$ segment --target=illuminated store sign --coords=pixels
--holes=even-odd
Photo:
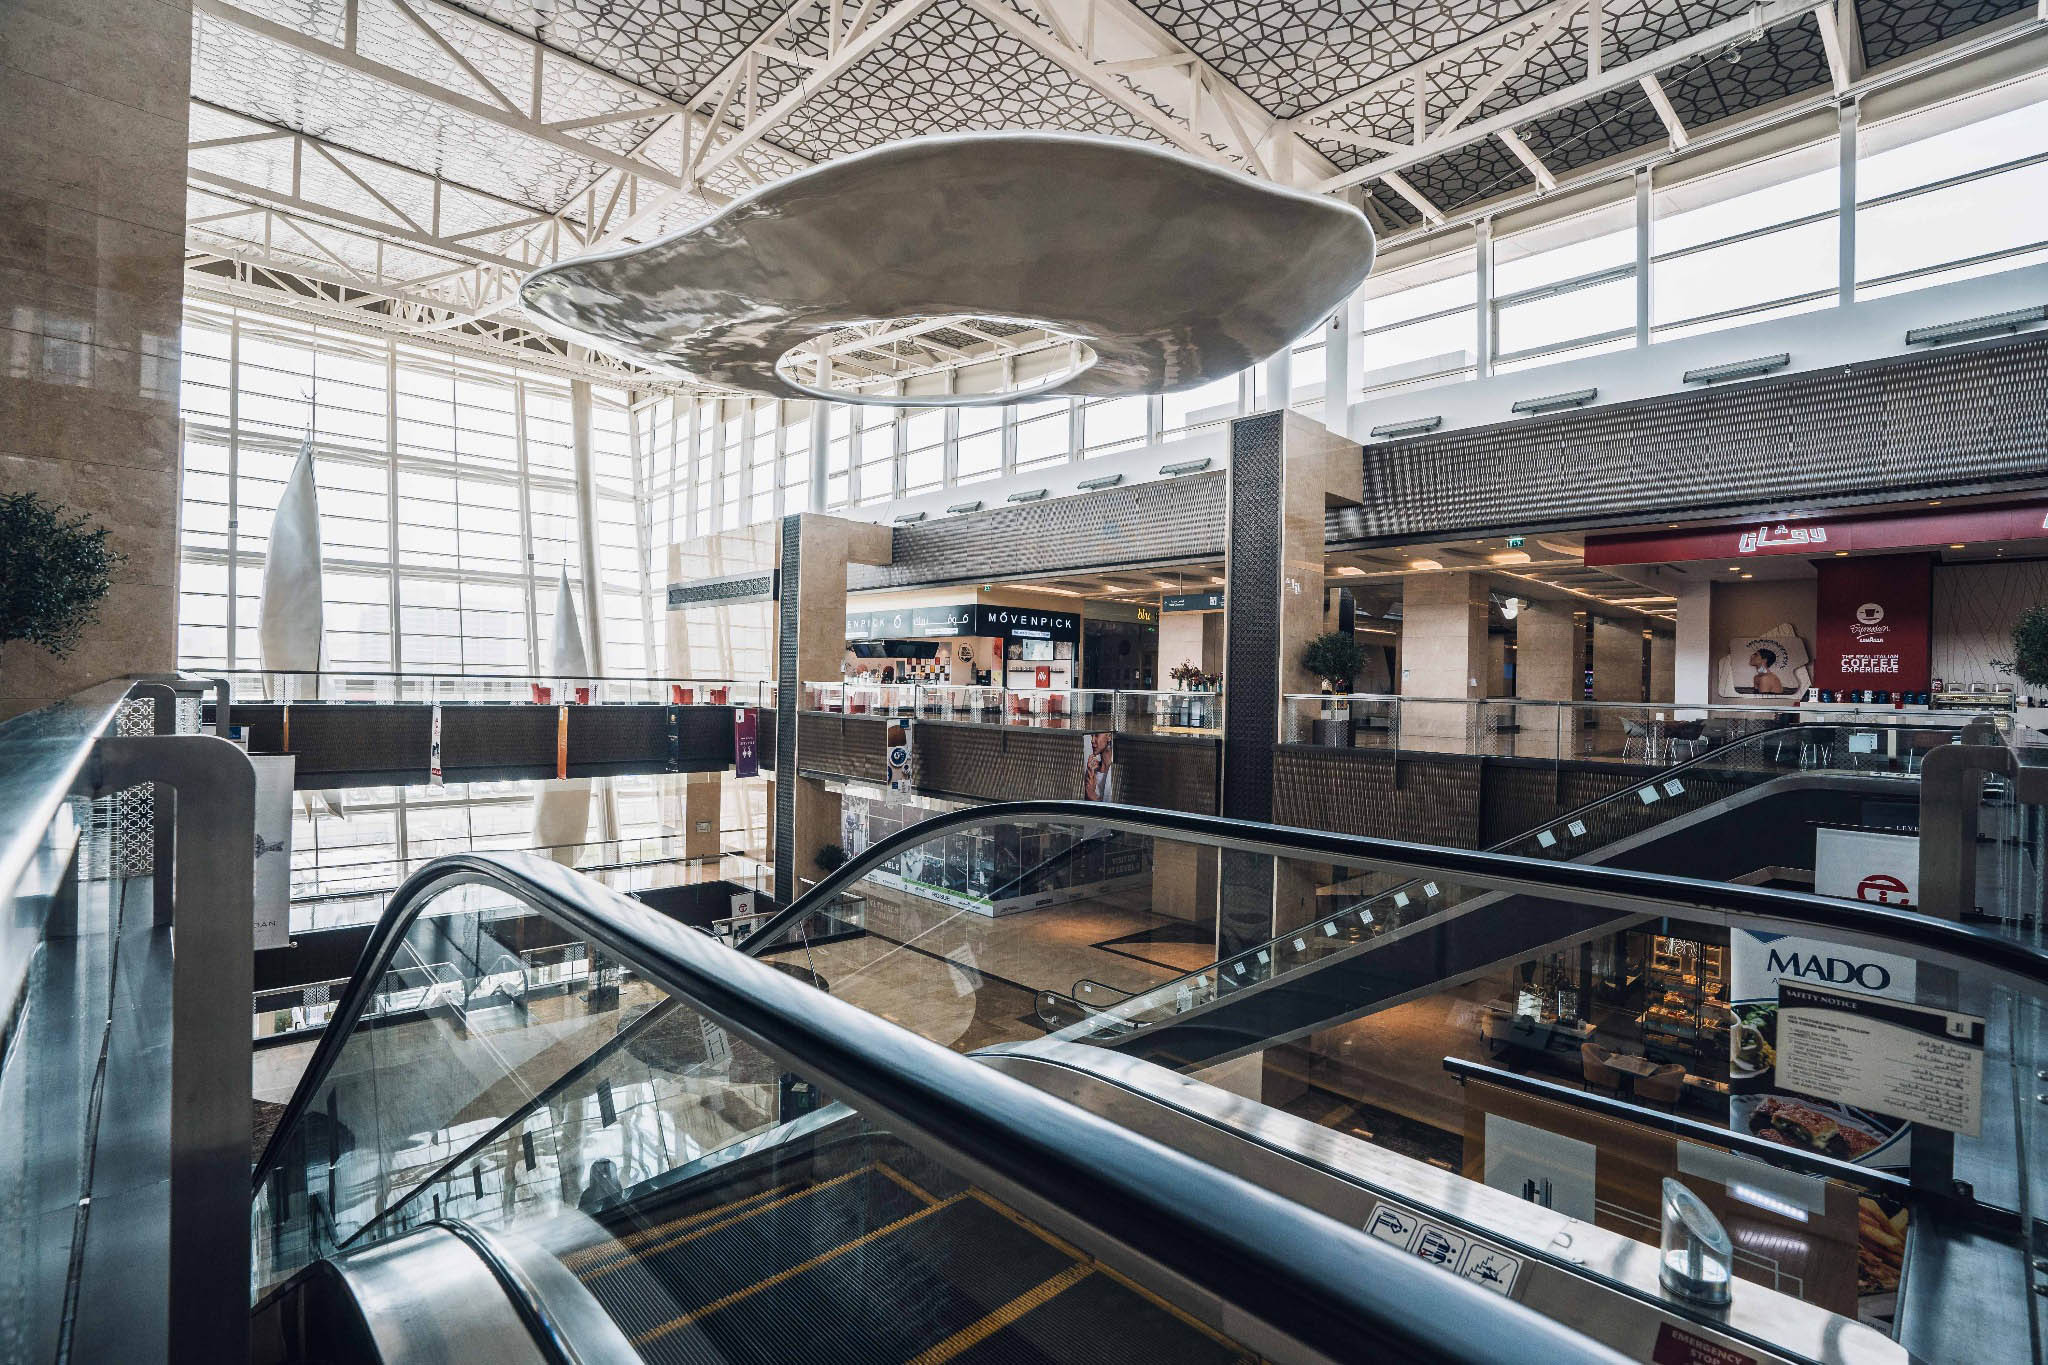
[[[1080,621],[1078,614],[1040,611],[1033,609],[965,603],[848,614],[845,637],[850,641],[897,640],[969,636],[1008,639],[1032,639],[1072,642],[1079,641]]]
[[[1813,555],[1929,547],[1977,542],[2048,538],[2048,503],[2033,502],[1998,506],[1921,509],[1872,515],[1760,521],[1733,525],[1610,535],[1588,535],[1585,545],[1585,563],[1592,567],[1788,555]]]
[[[1187,612],[1218,611],[1224,609],[1224,593],[1220,590],[1205,593],[1193,594],[1169,595],[1162,597],[1161,608],[1162,612]]]

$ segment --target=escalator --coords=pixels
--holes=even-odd
[[[1080,1362],[1494,1360],[1533,1345],[1544,1360],[1616,1360],[1614,1352],[1510,1298],[1457,1278],[1219,1168],[915,1036],[553,864],[515,853],[442,859],[395,894],[253,1173],[256,1361],[715,1362]],[[587,972],[525,998],[491,973],[540,924],[588,943]],[[754,951],[810,912],[800,900],[746,946]]]
[[[1043,991],[1039,1014],[1062,1039],[1104,1045],[1174,1067],[1199,1066],[1349,1021],[1498,965],[1536,957],[1567,942],[1625,927],[1633,918],[1599,906],[1460,884],[1444,876],[1343,875],[1319,890],[1339,906],[1256,946],[1132,996],[1084,978],[1069,996]],[[1916,759],[1851,749],[1853,730],[1829,725],[1795,725],[1758,732],[1644,778],[1495,845],[1492,851],[1530,858],[1601,865],[1726,883],[1755,884],[1802,873],[1810,878],[1817,827],[1861,828],[1908,820],[1917,802]]]

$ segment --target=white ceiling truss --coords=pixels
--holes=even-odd
[[[1679,150],[2043,28],[2048,0],[1547,0],[1458,0],[1363,14],[1347,0],[454,0],[195,0],[188,234],[193,288],[378,316],[375,326],[534,344],[514,320],[518,280],[548,261],[675,231],[750,189],[827,159],[902,136],[995,127],[1060,128],[1151,140],[1258,177],[1359,202],[1389,242],[1674,154]],[[855,382],[909,376],[1051,344],[1046,337],[974,330],[971,318],[897,320],[833,338],[831,368]]]

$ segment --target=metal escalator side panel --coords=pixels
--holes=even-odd
[[[446,1227],[426,1227],[379,1245],[309,1266],[260,1300],[252,1316],[252,1365],[285,1365],[309,1359],[333,1361],[340,1365],[564,1365],[538,1344],[494,1269],[464,1240]],[[338,1326],[346,1335],[331,1335]]]

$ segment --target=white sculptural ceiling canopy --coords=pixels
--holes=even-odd
[[[716,387],[767,395],[920,405],[1000,403],[1028,394],[1108,396],[1178,391],[1236,374],[1313,330],[1364,280],[1373,262],[1374,236],[1363,214],[1348,204],[1255,180],[1151,145],[1126,140],[1063,134],[987,133],[922,138],[893,143],[786,177],[743,197],[697,225],[647,244],[557,263],[531,274],[520,290],[525,311],[550,331],[635,364]],[[1066,340],[1065,361],[1027,389],[903,398],[821,388],[788,360],[855,323],[961,315],[1000,320]]]

